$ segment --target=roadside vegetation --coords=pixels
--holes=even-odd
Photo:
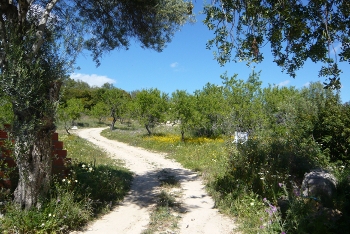
[[[129,190],[132,179],[132,173],[123,167],[121,163],[108,157],[106,153],[88,143],[84,140],[74,135],[67,135],[64,131],[59,131],[60,140],[64,142],[64,148],[67,149],[69,156],[72,160],[71,164],[66,166],[70,169],[69,173],[64,177],[54,178],[51,187],[49,196],[42,201],[42,207],[26,210],[22,210],[16,204],[11,202],[11,192],[4,190],[1,191],[2,199],[1,212],[5,214],[1,219],[0,224],[1,233],[67,233],[72,230],[79,230],[88,222],[110,211],[126,194]]]
[[[298,145],[298,149],[288,147],[289,152],[283,152],[282,146],[264,139],[253,139],[243,144],[232,144],[230,138],[225,139],[219,138],[213,139],[201,137],[189,138],[189,142],[182,142],[180,137],[174,137],[174,132],[178,127],[161,126],[156,129],[154,136],[148,136],[146,130],[136,128],[137,124],[131,126],[129,130],[119,123],[114,131],[106,130],[102,131],[103,136],[137,146],[160,152],[166,152],[169,158],[173,158],[186,167],[199,172],[206,181],[208,191],[213,197],[217,206],[222,212],[237,218],[239,229],[242,233],[334,233],[340,230],[349,230],[348,219],[349,215],[348,210],[349,206],[348,199],[350,190],[348,178],[349,172],[344,165],[337,166],[331,163],[326,163],[322,165],[336,174],[339,181],[337,196],[334,200],[334,206],[330,208],[324,207],[321,200],[300,196],[300,170],[305,171],[314,167],[303,161],[292,169],[295,173],[289,174],[285,171],[287,163],[294,151],[299,153],[303,150]],[[265,159],[269,154],[271,158],[273,153],[264,154],[265,147],[272,147],[281,158],[279,162],[273,162],[274,159]],[[260,146],[260,141],[264,141],[265,146]],[[270,166],[266,161],[271,160]],[[308,148],[311,146],[306,144],[304,146]]]

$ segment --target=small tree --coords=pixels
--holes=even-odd
[[[247,132],[250,134],[255,130],[261,127],[264,121],[264,117],[261,96],[261,81],[259,81],[259,73],[253,72],[246,81],[241,80],[237,78],[237,74],[231,77],[229,77],[225,74],[221,76],[223,84],[223,90],[224,96],[227,102],[227,118],[224,123],[227,133],[232,134],[237,131],[238,132]]]
[[[97,118],[99,122],[102,122],[102,119],[105,118],[108,114],[108,107],[105,103],[101,102],[98,102],[97,104],[93,106],[90,112],[90,113],[93,117]]]
[[[185,139],[184,135],[186,131],[188,131],[194,128],[196,122],[197,112],[195,106],[195,101],[194,96],[189,94],[185,91],[180,90],[176,90],[176,91],[172,93],[171,102],[170,103],[171,111],[170,109],[171,116],[174,122],[174,123],[178,122],[180,126],[181,136],[182,141],[186,140]]]
[[[103,98],[105,102],[105,104],[107,108],[110,112],[110,116],[112,117],[112,121],[110,126],[110,130],[113,130],[116,122],[119,119],[121,123],[123,122],[123,118],[124,118],[128,110],[128,103],[130,102],[131,98],[129,94],[123,90],[115,88],[111,88],[113,89],[107,89],[103,95]]]
[[[67,133],[70,134],[69,131],[73,125],[74,126],[76,124],[75,121],[81,117],[82,112],[84,112],[84,107],[82,102],[80,99],[72,98],[74,99],[69,99],[66,104],[66,106],[61,105],[59,108],[58,115],[60,120],[64,122],[65,128]]]
[[[150,130],[160,123],[165,122],[166,111],[168,110],[168,94],[162,93],[157,89],[144,89],[136,94],[134,101],[134,110],[138,119],[140,124],[144,125],[149,135],[153,134]]]
[[[224,97],[223,92],[223,87],[213,84],[207,83],[202,90],[198,90],[195,92],[196,102],[195,106],[197,111],[199,115],[197,119],[198,121],[196,124],[198,132],[197,133],[201,135],[212,136],[221,134],[224,130],[223,126],[225,114],[227,113],[227,103]]]

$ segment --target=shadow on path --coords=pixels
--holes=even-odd
[[[157,196],[159,191],[160,181],[164,176],[172,176],[181,183],[185,181],[191,181],[196,180],[198,176],[197,174],[185,169],[162,168],[155,170],[142,174],[138,174],[134,175],[134,178],[132,184],[131,189],[129,193],[125,198],[121,206],[131,203],[140,207],[141,208],[147,208],[156,204],[157,200]]]

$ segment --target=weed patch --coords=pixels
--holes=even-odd
[[[180,217],[178,214],[180,209],[180,203],[176,200],[177,194],[172,190],[179,187],[179,181],[175,177],[165,170],[161,170],[158,177],[160,184],[160,192],[157,197],[157,202],[156,206],[152,212],[150,216],[150,222],[147,229],[142,233],[144,234],[157,233],[161,232],[161,233],[170,231],[172,232],[178,228],[177,224]]]

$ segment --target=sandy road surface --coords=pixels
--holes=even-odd
[[[178,224],[179,229],[174,233],[187,234],[205,233],[210,234],[222,234],[233,233],[232,231],[235,227],[234,221],[220,214],[217,209],[213,208],[214,204],[213,200],[208,196],[200,179],[197,175],[189,170],[185,169],[178,163],[172,160],[164,158],[164,155],[155,153],[112,140],[109,140],[99,135],[103,128],[96,128],[94,129],[83,129],[76,132],[79,136],[86,139],[109,153],[111,157],[120,159],[124,161],[126,166],[135,174],[131,190],[120,205],[108,214],[104,216],[87,227],[85,231],[80,233],[100,233],[107,234],[111,233],[132,234],[138,234],[147,228],[149,221],[149,215],[156,202],[156,196],[159,191],[159,173],[162,169],[168,171],[180,181],[183,195],[181,201],[181,205],[186,211],[180,214],[181,218]]]

